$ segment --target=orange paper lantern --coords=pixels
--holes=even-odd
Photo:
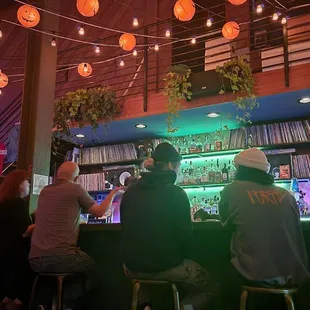
[[[239,33],[240,33],[240,29],[239,25],[235,22],[233,21],[229,21],[231,22],[228,22],[223,26],[222,31],[223,36],[227,39],[232,40],[238,37]]]
[[[3,87],[7,86],[8,82],[8,78],[0,69],[0,88],[5,88]]]
[[[136,40],[135,36],[129,33],[126,33],[122,34],[119,40],[119,44],[122,49],[126,51],[130,51],[134,49],[136,45]]]
[[[76,6],[80,14],[87,17],[91,17],[95,15],[99,10],[99,1],[97,0],[77,0]]]
[[[28,5],[23,5],[18,9],[17,13],[17,17],[19,21],[24,27],[29,28],[37,26],[40,21],[40,15],[38,11],[35,7]]]
[[[78,72],[81,76],[86,77],[90,76],[92,72],[92,68],[90,64],[88,63],[82,63],[80,64],[79,64],[78,68]]]
[[[194,16],[196,11],[194,2],[191,0],[178,0],[175,4],[174,9],[174,13],[175,17],[181,21],[190,21]]]
[[[231,4],[236,5],[240,5],[244,4],[247,0],[228,0]]]

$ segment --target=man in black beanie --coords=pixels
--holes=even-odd
[[[176,180],[182,158],[170,143],[161,143],[156,148],[152,158],[147,160],[144,165],[150,172],[142,173],[142,177],[136,183],[131,185],[125,193],[121,203],[121,219],[122,229],[121,248],[125,267],[131,277],[171,281],[181,287],[186,287],[187,298],[183,300],[184,305],[192,305],[187,309],[206,309],[211,294],[215,287],[215,283],[212,283],[208,274],[201,266],[189,259],[192,240],[192,226],[190,212],[190,205],[185,191],[174,184]],[[163,304],[159,309],[163,310]]]

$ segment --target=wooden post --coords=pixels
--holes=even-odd
[[[53,111],[56,79],[57,57],[57,47],[52,47],[51,42],[53,37],[28,30],[28,37],[26,53],[25,72],[23,91],[23,95],[21,125],[17,168],[27,170],[31,167],[32,177],[32,182],[30,200],[30,211],[36,210],[38,195],[33,195],[33,174],[48,176],[50,171],[51,141],[53,118]],[[57,32],[59,25],[59,18],[53,15],[40,11],[41,20],[38,28]],[[50,10],[59,11],[60,0],[40,0],[33,3],[41,8],[45,7]]]

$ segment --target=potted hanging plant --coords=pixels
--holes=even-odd
[[[227,90],[227,81],[230,89],[236,97],[233,102],[236,106],[242,113],[237,115],[236,118],[238,122],[244,125],[251,123],[250,119],[251,115],[250,111],[258,107],[259,105],[253,92],[254,83],[254,79],[251,68],[244,56],[240,56],[230,60],[226,62],[221,66],[217,67],[216,70],[220,75],[222,79],[222,86],[219,94],[225,94]]]
[[[166,120],[168,133],[173,133],[178,131],[178,127],[175,126],[175,121],[179,116],[179,112],[181,108],[182,101],[187,99],[191,99],[192,93],[190,90],[191,84],[189,81],[189,78],[191,74],[191,70],[187,66],[183,65],[177,65],[172,67],[164,80],[165,82],[164,95],[168,97],[168,101],[167,105],[168,111],[168,115]]]
[[[95,131],[98,127],[98,123],[100,119],[107,123],[115,118],[121,111],[121,107],[117,104],[115,92],[108,86],[103,86],[87,89],[79,89],[73,92],[70,92],[55,102],[54,111],[53,127],[55,133],[60,133],[70,137],[70,123],[77,122],[80,128],[84,127],[85,124],[90,124]]]

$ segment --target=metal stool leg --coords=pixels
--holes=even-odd
[[[247,306],[247,302],[248,292],[247,290],[243,290],[240,301],[240,310],[246,310]]]
[[[62,310],[63,306],[63,284],[64,276],[57,276],[57,283],[58,289],[57,287],[58,293],[58,299],[57,310]]]
[[[284,297],[287,305],[287,309],[290,310],[295,310],[293,299],[291,294],[285,294]]]
[[[134,282],[133,288],[133,292],[132,303],[131,310],[137,310],[139,299],[140,283],[138,282]]]
[[[28,306],[29,310],[32,310],[33,303],[36,289],[37,284],[39,277],[40,276],[36,276],[33,283],[32,287],[31,296],[30,294],[29,304]]]
[[[180,306],[179,293],[175,284],[172,284],[173,295],[174,299],[174,309],[176,310],[180,310]]]

